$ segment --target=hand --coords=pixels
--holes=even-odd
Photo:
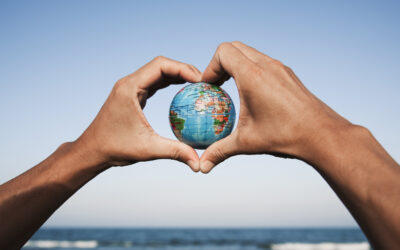
[[[178,141],[164,138],[156,134],[146,119],[142,111],[148,98],[152,96],[158,89],[164,88],[171,84],[190,82],[197,82],[201,80],[201,72],[193,66],[162,57],[157,57],[134,73],[121,79],[116,83],[109,96],[94,121],[75,143],[86,148],[83,152],[91,151],[91,160],[99,164],[105,164],[108,166],[118,165],[119,166],[126,165],[141,161],[145,161],[164,158],[173,159],[183,162],[190,166],[192,170],[197,172],[199,169],[199,159],[196,151],[189,146]]]
[[[323,138],[324,131],[331,128],[346,127],[351,124],[335,112],[306,89],[291,69],[279,62],[240,42],[221,43],[202,77],[202,81],[221,84],[233,76],[238,88],[240,99],[240,113],[237,127],[231,135],[209,146],[200,158],[200,167],[202,172],[207,173],[216,165],[231,156],[239,154],[258,154],[265,153],[277,156],[292,157],[308,160],[312,153],[307,147],[312,143],[319,143]]]

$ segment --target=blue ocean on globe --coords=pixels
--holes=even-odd
[[[219,86],[207,83],[193,83],[180,90],[175,96],[170,107],[169,118],[171,127],[176,137],[181,141],[197,149],[205,149],[214,142],[219,140],[229,135],[233,128],[235,121],[236,114],[234,105],[229,95]]]

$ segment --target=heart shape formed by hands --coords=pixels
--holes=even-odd
[[[77,141],[87,145],[95,152],[92,156],[95,161],[111,166],[120,166],[142,161],[165,158],[178,160],[190,166],[193,171],[207,173],[215,166],[229,157],[238,154],[267,154],[304,159],[310,157],[307,147],[310,140],[320,140],[315,131],[325,128],[331,123],[344,124],[349,123],[307,90],[290,68],[250,47],[240,42],[222,43],[216,51],[210,63],[203,73],[193,66],[163,57],[156,58],[135,72],[118,81],[94,121]],[[209,146],[199,159],[195,150],[184,143],[159,136],[152,128],[146,119],[142,111],[148,99],[158,90],[173,84],[181,84],[187,82],[207,82],[221,85],[231,77],[235,79],[240,98],[240,111],[238,124],[233,133]]]

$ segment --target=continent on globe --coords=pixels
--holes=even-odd
[[[169,115],[170,124],[174,134],[181,141],[197,149],[205,149],[214,142],[223,138],[230,134],[234,126],[236,113],[232,100],[226,92],[220,87],[216,85],[205,83],[193,83],[180,90],[175,96],[171,104]]]
[[[180,118],[177,117],[177,113],[175,111],[171,110],[170,111],[170,120],[171,126],[173,130],[174,133],[179,140],[182,140],[182,133],[181,131],[183,130],[185,121],[184,119]]]

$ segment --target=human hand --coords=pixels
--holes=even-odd
[[[192,170],[197,172],[199,170],[198,157],[196,151],[189,146],[181,142],[164,138],[156,134],[146,119],[142,111],[148,98],[152,96],[158,89],[164,88],[171,84],[190,82],[197,82],[201,80],[201,72],[193,66],[162,57],[158,57],[153,60],[135,72],[119,80],[115,85],[106,101],[97,116],[88,128],[75,143],[84,148],[85,156],[98,165],[114,166],[116,165],[121,166],[130,164],[141,161],[145,161],[164,158],[173,159],[183,162],[190,166]],[[89,150],[90,154],[86,154]]]
[[[347,127],[350,123],[331,109],[307,90],[291,69],[279,62],[240,42],[221,43],[202,77],[202,81],[221,84],[233,76],[238,88],[240,99],[240,113],[237,127],[231,135],[209,146],[200,158],[200,168],[202,172],[207,173],[216,165],[231,156],[239,154],[260,154],[265,153],[278,156],[299,158],[308,161],[312,156],[311,145],[322,142],[325,131],[342,127]]]

